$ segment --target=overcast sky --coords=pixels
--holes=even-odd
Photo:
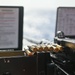
[[[35,9],[33,8],[37,9],[36,8],[49,9],[53,9],[54,7],[54,9],[58,7],[59,6],[75,6],[75,0],[0,0],[0,5],[21,5],[25,7],[25,10]]]
[[[75,7],[75,0],[0,0],[0,5],[3,6],[23,6],[24,8],[24,38],[26,36],[35,38],[40,39],[44,39],[42,38],[46,39],[53,40],[54,34],[55,32],[56,14],[57,7],[62,6],[67,6],[71,7],[69,6]]]

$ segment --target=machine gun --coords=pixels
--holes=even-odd
[[[55,32],[54,43],[55,43],[62,46],[63,48],[63,50],[61,52],[53,53],[50,54],[51,60],[53,64],[53,65],[50,64],[51,67],[50,68],[54,65],[56,67],[52,68],[54,69],[54,73],[51,75],[75,75],[75,30],[74,25],[75,27],[75,21],[74,23],[75,20],[74,15],[75,17],[74,13],[75,15],[74,11],[75,13],[75,7],[60,7],[57,9],[57,13],[56,28]]]
[[[68,38],[64,37],[64,33],[60,31],[61,32],[56,34],[58,35],[54,38],[54,43],[49,43],[51,44],[47,43],[49,44],[45,43],[36,45],[28,46],[28,48],[30,49],[26,50],[25,51],[27,55],[27,56],[31,56],[36,55],[34,56],[39,56],[40,59],[42,57],[42,58],[46,58],[45,62],[47,61],[48,61],[47,64],[46,62],[45,65],[45,70],[47,73],[45,74],[50,75],[50,74],[53,75],[75,75],[75,41],[74,43],[75,40],[73,39]],[[48,60],[47,59],[46,55],[49,55],[47,56],[50,57],[50,61],[49,63],[49,58],[48,59]],[[43,57],[42,55],[44,54],[46,56]],[[38,60],[41,61],[41,59]]]
[[[65,38],[62,34],[62,32],[61,32],[59,33],[58,33],[56,37],[54,39],[55,43],[56,43],[62,46],[63,47],[63,51],[56,53],[52,53],[51,55],[52,61],[56,67],[55,66],[56,72],[55,70],[55,75],[75,75],[75,39]],[[61,36],[60,37],[60,35],[61,35]]]

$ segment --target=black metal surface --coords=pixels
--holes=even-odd
[[[54,63],[50,63],[48,64],[47,65],[47,75],[54,75],[55,73],[55,64]]]
[[[52,57],[52,61],[56,64],[59,69],[59,70],[63,70],[66,75],[71,75],[75,75],[75,40],[73,39],[68,39],[70,38],[67,39],[63,38],[65,39],[57,38],[56,36],[55,41],[56,43],[62,45],[63,47],[63,51],[61,52],[57,52],[59,53],[54,54],[56,58]],[[67,73],[68,74],[66,74],[66,73]],[[60,74],[59,73],[59,75],[60,75]]]
[[[39,52],[41,53],[37,53],[37,62],[36,60],[37,64],[37,75],[47,75],[47,64],[50,63],[51,63],[50,54],[51,53]]]
[[[30,57],[14,57],[4,58],[0,58],[0,75],[37,75],[36,72],[36,57],[34,56]]]

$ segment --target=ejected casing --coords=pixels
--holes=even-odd
[[[53,52],[59,52],[59,50],[56,46],[52,46],[53,48]]]
[[[47,45],[48,51],[53,51],[53,49],[52,45]]]
[[[37,47],[33,45],[29,47],[32,52],[34,52],[38,51]]]
[[[39,46],[39,51],[48,51],[48,47],[44,44],[43,44]]]
[[[38,51],[43,51],[44,49],[42,45],[38,45],[37,47]]]
[[[47,45],[44,46],[44,51],[48,51],[49,50]]]
[[[64,48],[60,45],[56,44],[56,46],[61,52],[63,49]]]
[[[31,56],[35,53],[29,51],[28,49],[25,49],[25,53],[29,56]]]
[[[63,47],[62,46],[57,44],[54,44],[52,45],[56,47],[60,50],[58,51],[62,51],[63,49]]]

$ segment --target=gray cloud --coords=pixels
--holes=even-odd
[[[28,37],[39,39],[44,39],[42,38],[46,39],[49,39],[50,41],[53,40],[55,31],[55,27],[56,15],[56,11],[52,10],[41,10],[37,9],[39,10],[33,10],[26,12],[24,18],[25,16],[24,21],[24,38],[25,36]]]

